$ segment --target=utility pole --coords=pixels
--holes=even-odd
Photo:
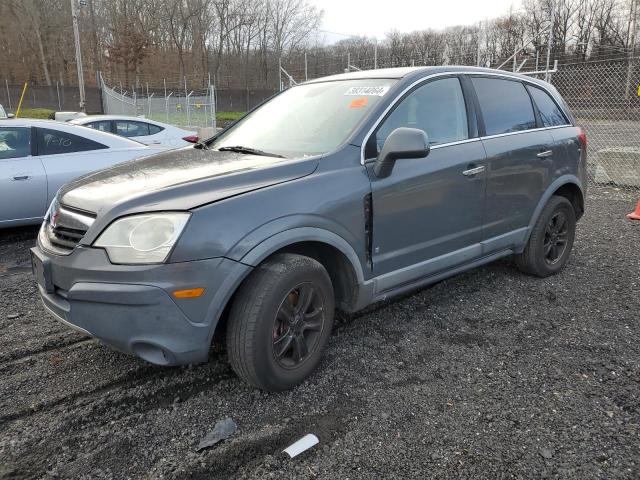
[[[626,98],[630,100],[631,86],[631,77],[632,73],[634,56],[636,32],[637,4],[637,0],[633,0],[631,4],[630,21],[630,30],[628,38],[629,49],[628,58],[628,65],[627,69],[625,93]]]
[[[374,46],[374,69],[377,69],[378,67],[378,40],[376,36]]]
[[[80,110],[84,112],[86,110],[85,91],[83,70],[82,63],[82,57],[80,43],[78,21],[78,14],[76,0],[70,0],[71,4],[71,12],[73,21],[73,25],[75,45],[76,59],[80,100],[79,104]]]
[[[547,54],[546,62],[545,81],[549,82],[549,76],[550,58],[554,37],[554,31],[556,8],[556,4],[555,0],[551,0],[551,4],[550,21],[550,25],[548,37]]]

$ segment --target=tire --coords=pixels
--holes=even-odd
[[[516,266],[525,273],[543,278],[556,274],[562,270],[568,261],[575,238],[576,216],[573,206],[569,200],[560,196],[552,196],[543,209],[533,229],[528,242],[523,252],[515,256]],[[549,247],[554,241],[560,242],[564,238],[565,244],[557,246],[558,250],[553,254]],[[567,226],[553,236],[553,230],[559,230],[560,223],[564,220]]]
[[[334,315],[334,295],[331,280],[325,268],[316,260],[296,254],[277,254],[256,268],[240,287],[231,306],[227,327],[227,347],[229,362],[237,375],[255,387],[269,391],[281,391],[289,389],[302,382],[317,367],[332,330]]]

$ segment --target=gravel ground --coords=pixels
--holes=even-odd
[[[33,242],[35,230],[13,230],[0,235],[0,478],[351,478],[640,478],[640,243],[640,224],[623,218],[635,202],[635,196],[604,189],[590,191],[587,214],[581,222],[573,255],[567,268],[558,276],[543,280],[526,277],[505,260],[464,274],[408,296],[372,308],[337,325],[321,368],[305,383],[289,393],[267,394],[252,390],[234,376],[220,352],[206,365],[166,369],[110,350],[56,323],[42,310],[28,266],[28,248]],[[228,440],[202,452],[195,452],[199,441],[220,419],[229,416],[238,423],[238,432]],[[321,444],[290,461],[278,453],[291,442],[308,433],[316,433]]]

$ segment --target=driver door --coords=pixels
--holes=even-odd
[[[375,160],[366,163],[372,187],[373,221],[372,256],[374,275],[379,277],[377,289],[383,291],[405,284],[469,261],[482,255],[480,246],[486,183],[486,161],[484,149],[477,135],[472,106],[466,103],[459,77],[453,76],[428,81],[408,93],[380,125],[369,140],[367,151],[379,152],[387,136],[398,127],[419,128],[427,133],[431,148],[427,158],[397,160],[391,174],[386,178],[377,178],[373,170]]]
[[[4,127],[0,128],[0,223],[14,221],[29,221],[43,217],[47,207],[47,177],[39,157],[32,155],[32,129],[28,127]]]

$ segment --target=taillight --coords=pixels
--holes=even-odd
[[[184,137],[183,136],[183,140],[191,143],[195,143],[198,142],[199,138],[197,135],[192,135]]]
[[[587,144],[587,138],[585,130],[583,128],[579,127],[579,133],[578,138],[582,149],[586,150]]]

